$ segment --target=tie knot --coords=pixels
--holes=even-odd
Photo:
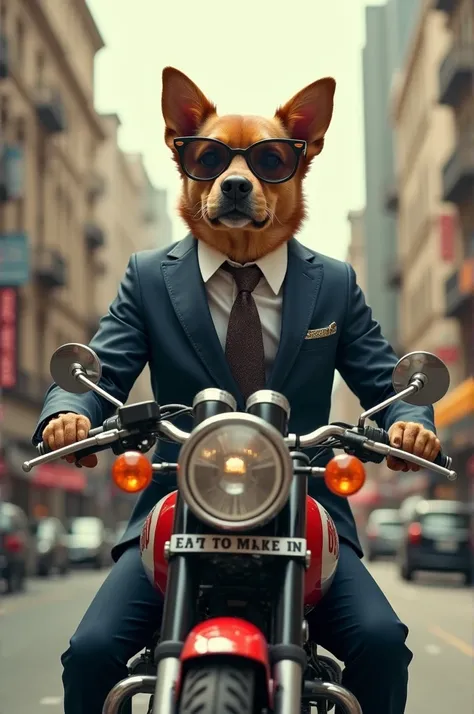
[[[260,268],[256,265],[252,265],[244,267],[237,267],[233,266],[226,262],[222,267],[233,276],[239,293],[242,292],[247,292],[252,293],[258,284],[262,275]]]

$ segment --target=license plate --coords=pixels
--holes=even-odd
[[[456,552],[458,545],[456,541],[438,541],[435,545],[436,550],[440,552],[449,553]]]
[[[306,551],[306,539],[278,537],[272,538],[248,536],[193,535],[175,534],[171,536],[170,549],[170,554],[185,553],[220,553],[277,556],[288,556],[305,557]]]

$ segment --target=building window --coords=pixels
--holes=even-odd
[[[36,86],[39,88],[43,86],[44,84],[45,62],[45,58],[43,53],[40,49],[37,54],[36,59]]]
[[[4,33],[6,32],[6,5],[4,0],[0,0],[0,31]]]
[[[63,210],[63,194],[62,190],[59,185],[56,189],[56,245],[61,245],[62,239],[62,232]]]
[[[26,140],[26,132],[25,121],[23,117],[22,117],[17,120],[16,125],[16,141],[20,144],[24,144]]]
[[[25,227],[25,199],[22,197],[17,199],[15,208],[16,212],[16,216],[15,220],[16,224],[16,231],[22,232]],[[19,143],[25,149],[26,139],[26,124],[24,118],[21,117],[16,120],[15,135],[15,139],[18,145]]]
[[[66,246],[67,246],[71,238],[72,232],[71,228],[72,226],[72,206],[69,198],[65,193],[64,198],[64,220],[63,224],[64,228],[64,235],[60,237]]]
[[[15,45],[14,50],[16,58],[17,65],[20,70],[22,69],[24,64],[25,48],[25,27],[21,19],[18,18],[16,21],[15,32]]]
[[[472,2],[469,0],[460,5],[458,20],[459,18],[459,37],[462,45],[471,45],[474,39],[474,12]]]
[[[0,126],[5,136],[7,134],[9,113],[8,110],[8,101],[7,97],[3,96],[0,99]]]

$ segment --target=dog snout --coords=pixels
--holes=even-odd
[[[253,185],[250,180],[242,176],[234,175],[226,178],[221,184],[221,192],[226,198],[236,203],[238,203],[244,199],[246,199],[252,191]]]

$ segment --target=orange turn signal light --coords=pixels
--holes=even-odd
[[[133,451],[129,451],[118,456],[113,465],[112,470],[112,476],[114,482],[118,488],[127,493],[136,493],[145,489],[150,483],[152,479],[152,465],[144,455],[138,452]]]
[[[330,491],[339,496],[350,496],[355,494],[361,489],[365,482],[365,468],[362,462],[355,457],[345,454],[340,454],[336,456],[327,464],[324,478],[326,485]]]

